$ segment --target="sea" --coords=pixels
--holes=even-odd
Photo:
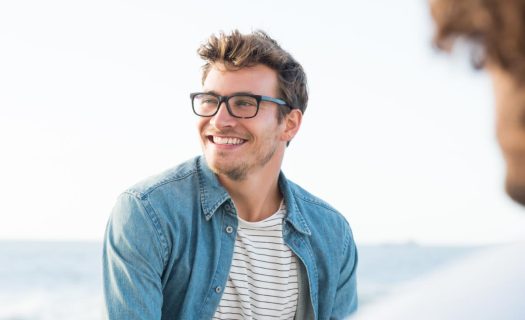
[[[102,244],[98,242],[7,241],[0,241],[0,320],[102,320],[102,281],[101,262]],[[365,305],[390,293],[399,285],[423,276],[470,255],[483,247],[435,246],[421,246],[414,243],[367,245],[359,246],[358,290],[360,306]]]

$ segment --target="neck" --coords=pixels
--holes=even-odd
[[[233,180],[223,175],[219,175],[218,178],[221,183],[229,193],[236,207],[238,216],[244,220],[253,222],[263,220],[273,214],[278,210],[282,200],[282,195],[279,189],[278,180],[282,159],[282,157],[277,157],[276,161],[272,161],[263,167],[254,172],[249,173],[245,179],[239,180]]]

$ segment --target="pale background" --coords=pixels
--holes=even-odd
[[[358,244],[413,241],[424,244],[482,244],[512,241],[525,235],[525,211],[506,198],[503,191],[503,163],[494,137],[491,83],[484,73],[471,71],[465,51],[449,57],[437,53],[431,46],[432,27],[425,0],[318,1],[201,1],[187,2],[134,0],[50,1],[1,1],[0,6],[0,239],[101,240],[108,215],[118,194],[133,183],[201,153],[188,94],[200,89],[200,61],[194,51],[211,33],[237,28],[244,32],[263,28],[302,63],[309,77],[310,100],[301,131],[287,151],[284,167],[286,175],[340,210],[350,221]]]

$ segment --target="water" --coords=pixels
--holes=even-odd
[[[424,276],[430,272],[437,271],[442,267],[450,263],[457,261],[483,248],[480,247],[438,247],[420,246],[413,244],[405,244],[401,245],[389,245],[365,246],[358,248],[359,254],[358,283],[360,306],[364,305],[396,289],[396,286],[411,280]]]
[[[76,319],[81,320],[102,319],[101,306],[102,302],[101,287],[101,245],[97,243],[67,242],[0,242],[0,320],[48,320]]]
[[[22,242],[0,241],[0,320],[64,320],[69,319],[88,320],[101,320],[102,316],[101,244],[94,242]],[[365,246],[359,247],[359,275],[358,280],[360,304],[364,305],[394,289],[396,285],[426,274],[444,265],[462,258],[478,249],[474,247],[423,247],[412,244],[399,245]]]

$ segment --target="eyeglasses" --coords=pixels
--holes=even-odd
[[[228,96],[222,96],[212,93],[191,93],[190,96],[192,103],[193,112],[197,115],[203,117],[212,117],[217,113],[222,102],[226,102],[226,107],[230,115],[234,117],[246,119],[255,117],[258,113],[259,107],[261,101],[269,101],[281,106],[289,107],[285,101],[280,99],[266,96],[256,95],[243,93],[235,94]]]

